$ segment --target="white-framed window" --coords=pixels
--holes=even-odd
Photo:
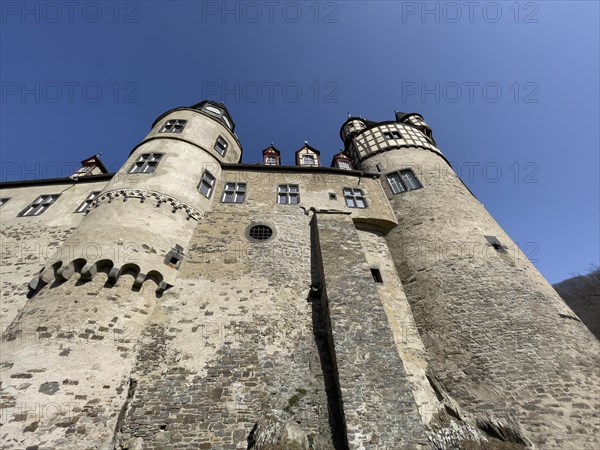
[[[81,166],[76,172],[76,174],[82,175],[87,173],[88,172],[89,172],[92,167],[90,166]]]
[[[205,105],[203,109],[208,112],[216,116],[220,117],[223,113],[224,112],[220,109],[214,106],[210,105]]]
[[[163,155],[162,153],[147,153],[139,156],[139,157],[129,170],[129,173],[154,173]]]
[[[312,155],[304,155],[302,158],[302,164],[305,165],[314,165],[315,163],[315,157]]]
[[[0,198],[0,206],[4,205],[6,203],[11,199],[9,198]]]
[[[99,195],[101,191],[92,191],[86,198],[79,206],[75,211],[77,213],[83,213],[85,212],[90,208],[91,204],[95,198]]]
[[[402,137],[398,131],[393,131],[389,132],[383,132],[383,135],[386,140],[389,140],[402,139]]]
[[[344,160],[339,160],[337,164],[340,169],[350,170],[351,168],[351,167],[348,161]]]
[[[288,184],[284,185],[278,185],[278,204],[299,204],[300,200],[299,193],[299,189],[298,185],[292,184]]]
[[[387,174],[387,178],[393,193],[397,194],[408,191],[423,188],[420,182],[415,175],[412,170],[409,169]]]
[[[181,133],[187,123],[187,120],[172,119],[167,121],[159,132],[162,133]]]
[[[233,125],[226,113],[222,109],[215,106],[209,104],[205,104],[202,108],[202,110],[217,118],[222,120],[225,125],[231,130],[233,130]]]
[[[224,156],[226,152],[228,147],[228,143],[227,142],[223,137],[219,136],[218,137],[215,142],[214,149],[222,156]]]
[[[266,156],[265,159],[265,165],[276,165],[277,163],[276,157],[272,156]]]
[[[343,192],[345,201],[347,206],[351,208],[367,208],[367,203],[364,194],[362,190],[357,188],[343,188]]]
[[[210,198],[214,189],[215,177],[209,172],[205,170],[202,175],[198,188],[201,193],[207,198]]]
[[[39,216],[49,208],[58,198],[61,194],[51,194],[49,195],[41,195],[18,215],[22,217],[29,216]]]
[[[245,199],[246,193],[246,183],[226,183],[223,195],[222,202],[225,203],[243,203]]]

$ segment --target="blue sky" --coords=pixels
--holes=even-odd
[[[599,263],[599,53],[599,3],[595,1],[489,2],[220,2],[133,1],[129,2],[2,2],[0,73],[2,85],[0,136],[1,181],[67,176],[78,161],[100,151],[107,166],[115,171],[148,130],[154,119],[169,108],[194,104],[206,97],[226,102],[244,149],[244,163],[258,162],[261,150],[273,142],[282,151],[284,163],[292,164],[294,152],[306,141],[321,151],[327,163],[341,147],[338,131],[348,112],[374,120],[391,120],[395,110],[421,113],[433,129],[438,144],[469,187],[550,282],[556,282]]]

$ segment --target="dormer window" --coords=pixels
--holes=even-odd
[[[223,120],[227,126],[227,127],[231,129],[232,127],[232,125],[227,116],[223,114],[222,117]]]
[[[347,161],[343,160],[339,160],[337,164],[339,169],[341,169],[350,170],[351,168],[350,164]]]
[[[262,151],[263,157],[263,164],[268,165],[272,165],[276,166],[280,164],[280,151],[275,148],[272,143],[271,146],[266,148]]]
[[[304,155],[302,158],[302,164],[305,165],[314,165],[315,163],[315,161],[314,156],[310,155]]]
[[[230,130],[233,130],[233,126],[231,121],[225,112],[225,111],[211,104],[204,104],[201,110],[217,118],[223,122]]]
[[[211,105],[205,105],[203,109],[208,112],[218,117],[222,115],[222,111],[218,108],[215,107]]]

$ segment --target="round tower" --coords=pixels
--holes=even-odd
[[[387,234],[387,241],[429,358],[428,378],[451,414],[501,440],[544,448],[591,448],[593,432],[574,431],[598,429],[598,419],[593,415],[598,407],[598,376],[596,370],[600,349],[597,341],[456,175],[434,141],[430,128],[419,114],[398,113],[393,121],[373,122],[358,118],[349,118],[342,126],[340,135],[356,166],[368,171],[381,173],[382,187],[395,213],[399,225]]]
[[[214,200],[215,184],[220,177],[222,163],[240,162],[242,149],[234,132],[234,125],[224,105],[206,101],[193,106],[169,110],[155,121],[149,134],[133,150],[125,163],[95,200],[87,215],[69,236],[55,257],[30,284],[30,298],[2,336],[3,388],[15,406],[11,420],[3,421],[11,448],[34,448],[42,442],[49,448],[114,448],[125,410],[136,389],[137,381],[131,373],[138,357],[151,368],[159,364],[142,353],[138,356],[139,342],[152,333],[165,316],[159,297],[165,289],[174,284],[194,229]],[[27,383],[19,383],[20,378],[27,379]]]
[[[91,279],[98,270],[108,272],[110,281],[114,283],[123,272],[135,276],[135,286],[139,287],[148,278],[157,283],[159,292],[174,284],[180,264],[186,253],[186,246],[197,223],[214,200],[215,183],[220,177],[221,163],[236,163],[240,161],[242,150],[234,130],[234,123],[224,105],[216,102],[205,101],[190,107],[180,107],[168,111],[155,120],[149,133],[133,150],[124,164],[94,201],[84,220],[64,243],[56,258],[30,284],[31,289],[35,290],[48,283],[67,280],[75,272],[80,272],[84,279]]]

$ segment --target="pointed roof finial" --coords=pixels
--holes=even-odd
[[[304,144],[308,145],[308,141],[306,140],[305,139]]]
[[[348,118],[352,117],[350,112],[347,113]]]

